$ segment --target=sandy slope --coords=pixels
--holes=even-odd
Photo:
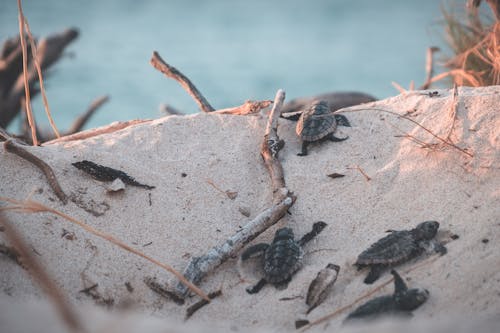
[[[235,259],[224,264],[201,284],[202,290],[211,291],[222,287],[223,295],[194,315],[190,321],[209,324],[222,328],[264,327],[279,330],[292,330],[297,318],[316,319],[350,302],[388,279],[387,273],[373,287],[362,284],[366,271],[358,272],[351,266],[359,253],[391,229],[411,228],[423,220],[438,220],[441,224],[440,239],[450,241],[450,233],[460,237],[447,244],[449,254],[405,275],[410,285],[424,287],[432,293],[429,301],[416,311],[413,322],[447,318],[500,318],[500,112],[500,86],[476,89],[459,88],[459,104],[454,126],[450,114],[451,93],[443,89],[436,98],[417,91],[369,105],[406,114],[444,138],[453,124],[451,138],[460,147],[467,150],[473,158],[446,145],[423,149],[411,140],[395,136],[403,131],[428,143],[440,142],[410,121],[376,111],[345,113],[354,127],[340,129],[339,135],[349,135],[345,142],[311,145],[309,157],[299,157],[300,143],[295,134],[295,123],[283,119],[279,125],[279,135],[287,142],[280,154],[288,187],[299,196],[288,216],[258,238],[256,242],[270,242],[276,228],[289,225],[299,237],[309,230],[313,222],[323,220],[329,225],[319,237],[305,248],[304,266],[284,291],[267,285],[258,295],[247,295],[244,288],[260,278],[254,263],[239,265]],[[233,116],[197,114],[189,116],[171,116],[133,126],[114,133],[77,141],[63,142],[28,149],[54,167],[62,187],[72,199],[65,207],[57,199],[40,172],[25,161],[0,149],[0,196],[22,199],[32,193],[32,199],[60,210],[118,238],[153,257],[182,270],[191,256],[196,256],[225,239],[270,204],[271,196],[268,176],[258,152],[267,119],[256,116]],[[183,320],[186,306],[180,307],[150,291],[142,281],[145,276],[155,276],[161,281],[171,281],[171,275],[147,262],[108,243],[57,217],[47,214],[25,215],[9,213],[9,219],[19,227],[60,286],[77,305],[96,302],[79,291],[96,283],[99,295],[114,302],[113,307],[132,306],[143,312],[175,322]],[[70,165],[84,159],[123,170],[139,181],[157,187],[150,191],[130,186],[122,193],[108,194],[104,186]],[[2,255],[0,259],[0,299],[4,302],[30,299],[40,294],[23,269]],[[339,278],[329,298],[306,318],[304,299],[281,301],[283,297],[304,296],[310,282],[329,261],[341,265]],[[209,183],[222,189],[238,193],[233,201]],[[330,328],[338,327],[347,312],[330,321]],[[75,234],[74,240],[61,236],[64,229]],[[343,178],[332,179],[326,176],[334,172],[345,174]],[[415,261],[399,267],[402,273],[414,265]],[[371,178],[368,182],[355,166],[359,167]],[[392,292],[392,286],[387,286],[379,294]],[[242,216],[241,210],[250,211],[250,217]],[[125,282],[133,287],[132,293],[126,289]]]

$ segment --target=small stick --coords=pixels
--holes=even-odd
[[[449,113],[452,120],[452,123],[449,129],[446,137],[445,140],[450,141],[450,137],[453,131],[455,123],[458,106],[458,89],[456,84],[454,84],[453,91],[452,99],[450,107],[450,111]]]
[[[82,129],[85,124],[94,113],[99,108],[105,103],[109,100],[109,95],[105,95],[98,98],[93,101],[85,112],[79,117],[73,123],[70,128],[66,133],[66,135],[70,135],[78,132]]]
[[[443,143],[452,147],[471,157],[474,157],[474,155],[466,150],[461,148],[445,139],[444,139],[433,133],[433,132],[416,121],[410,118],[392,111],[384,109],[369,107],[371,108],[361,107],[360,108],[354,107],[347,107],[333,112],[333,114],[342,113],[353,112],[366,111],[370,111],[370,110],[388,113],[407,120],[413,123],[424,130]]]
[[[257,113],[266,108],[272,104],[272,100],[265,100],[261,101],[246,101],[243,105],[231,108],[222,109],[220,110],[214,111],[214,113],[221,114],[245,115]]]
[[[88,232],[94,235],[112,243],[125,250],[143,258],[164,269],[176,276],[181,281],[179,282],[186,285],[188,289],[192,291],[201,297],[209,301],[208,296],[200,289],[188,281],[178,272],[170,266],[162,263],[129,246],[122,241],[110,235],[98,230],[59,211],[45,206],[40,203],[31,200],[21,201],[3,197],[0,197],[0,201],[5,201],[14,204],[14,206],[0,207],[0,211],[5,210],[11,210],[34,213],[37,212],[48,212],[59,216],[79,226]]]
[[[80,320],[63,293],[44,268],[31,253],[27,244],[19,233],[7,220],[0,212],[0,225],[3,225],[6,235],[20,254],[23,262],[26,266],[31,277],[35,281],[42,287],[56,307],[70,331],[79,331],[83,333],[84,329]]]
[[[434,53],[439,51],[441,50],[437,47],[430,47],[427,49],[426,58],[426,79],[424,83],[420,88],[419,86],[419,90],[425,90],[429,89],[432,83],[431,79],[434,74],[433,61],[434,56],[433,58]]]
[[[191,95],[198,105],[201,111],[206,112],[211,112],[215,110],[209,103],[201,93],[188,78],[184,75],[177,69],[175,67],[171,66],[164,61],[158,53],[157,51],[154,51],[150,63],[151,65],[158,70],[168,77],[175,80]]]
[[[161,284],[157,282],[155,278],[150,277],[146,277],[145,279],[144,277],[144,282],[151,290],[164,297],[173,300],[176,304],[181,305],[185,304],[184,303],[184,299],[179,297],[178,296],[178,295],[162,286]],[[206,296],[210,296],[210,294]]]
[[[355,165],[355,167],[347,168],[350,169],[355,169],[359,171],[364,177],[367,180],[365,181],[370,181],[372,178],[368,176],[364,170],[358,165]]]
[[[22,9],[21,0],[17,0],[19,15],[18,14],[19,21],[20,41],[22,50],[23,66],[23,73],[25,96],[25,101],[26,109],[28,120],[31,130],[33,145],[38,146],[39,144],[36,133],[36,126],[31,107],[30,94],[29,82],[28,75],[28,69],[27,48],[24,34],[25,20],[24,15]]]
[[[399,91],[401,95],[402,94],[407,93],[407,90],[402,87],[402,86],[397,83],[393,81],[392,83],[391,81],[391,83],[395,89]]]
[[[4,144],[4,149],[8,152],[15,154],[20,157],[30,162],[40,169],[46,177],[49,184],[56,195],[65,205],[67,202],[67,197],[58,182],[54,172],[50,166],[42,160],[26,150],[22,146],[16,145],[14,140],[7,140]]]
[[[79,140],[83,140],[92,137],[105,134],[113,133],[131,126],[144,123],[151,122],[151,120],[143,120],[137,119],[139,120],[133,120],[121,122],[115,122],[108,126],[95,129],[88,130],[65,136],[60,138],[48,141],[43,143],[43,145],[47,145],[60,142],[66,142]]]
[[[186,313],[185,320],[189,319],[193,314],[204,306],[208,304],[209,304],[209,302],[203,299],[193,304],[193,305],[187,308]],[[223,294],[221,289],[217,290],[217,291],[209,293],[208,296],[211,300]]]

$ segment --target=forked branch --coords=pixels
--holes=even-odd
[[[262,212],[235,234],[221,244],[216,246],[203,255],[198,257],[194,257],[189,263],[183,273],[186,279],[195,284],[199,284],[205,276],[231,257],[236,255],[243,247],[281,219],[293,204],[296,198],[286,187],[281,164],[278,158],[278,153],[284,145],[283,140],[280,140],[277,134],[277,127],[278,121],[285,96],[284,90],[279,90],[276,95],[271,113],[270,114],[261,149],[261,154],[271,177],[273,197],[273,205]],[[182,282],[178,282],[174,291],[179,297],[186,297],[189,291]]]

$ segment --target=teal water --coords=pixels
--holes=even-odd
[[[67,127],[78,113],[83,112],[94,98],[108,93],[112,98],[92,119],[87,127],[104,125],[117,120],[159,117],[158,104],[167,103],[187,113],[198,112],[196,105],[176,82],[166,78],[150,66],[149,61],[153,50],[157,50],[166,61],[179,69],[193,81],[216,109],[238,105],[249,99],[272,99],[278,87],[285,89],[289,98],[331,91],[359,90],[383,98],[397,94],[390,81],[395,81],[405,86],[413,79],[417,86],[423,82],[425,75],[425,54],[428,46],[442,44],[441,28],[437,22],[440,16],[440,2],[436,0],[380,0],[284,1],[246,0],[195,1],[69,0],[23,0],[24,12],[35,35],[42,36],[73,26],[80,30],[80,36],[68,49],[69,55],[54,66],[46,82],[48,98],[56,122],[61,129]],[[18,29],[16,0],[0,0],[0,40],[17,33]],[[34,106],[38,115],[44,113],[39,95]]]

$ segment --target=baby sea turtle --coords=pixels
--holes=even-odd
[[[306,234],[298,241],[294,240],[294,234],[292,229],[286,227],[277,230],[274,238],[271,244],[261,243],[252,246],[248,248],[242,253],[241,258],[244,261],[256,254],[263,255],[263,259],[264,277],[254,286],[245,290],[250,294],[258,293],[266,283],[270,283],[276,286],[285,286],[291,279],[293,274],[301,268],[301,261],[303,253],[302,246],[311,240],[323,230],[328,225],[324,222],[320,221],[313,224],[312,231]]]
[[[429,292],[425,289],[416,288],[412,289],[409,289],[401,277],[395,270],[390,270],[394,277],[395,290],[393,295],[388,295],[377,297],[362,305],[348,315],[344,322],[350,321],[356,319],[375,319],[385,315],[393,315],[405,317],[412,316],[411,311],[415,310],[427,300],[429,296]]]
[[[310,142],[321,141],[329,139],[329,140],[337,142],[346,140],[348,138],[338,138],[333,135],[336,130],[338,125],[346,126],[350,127],[349,122],[345,116],[332,114],[326,102],[324,101],[316,101],[302,113],[296,127],[296,133],[302,140],[302,151],[297,155],[302,156],[307,155],[307,147]]]
[[[366,266],[370,266],[371,270],[363,282],[370,284],[377,280],[385,267],[395,265],[409,260],[419,255],[425,251],[430,252],[434,251],[438,252],[442,255],[446,254],[447,250],[443,245],[434,240],[439,227],[439,223],[435,221],[426,221],[417,225],[417,227],[411,230],[405,230],[401,231],[389,230],[390,234],[379,240],[359,255],[355,264],[360,269]]]

